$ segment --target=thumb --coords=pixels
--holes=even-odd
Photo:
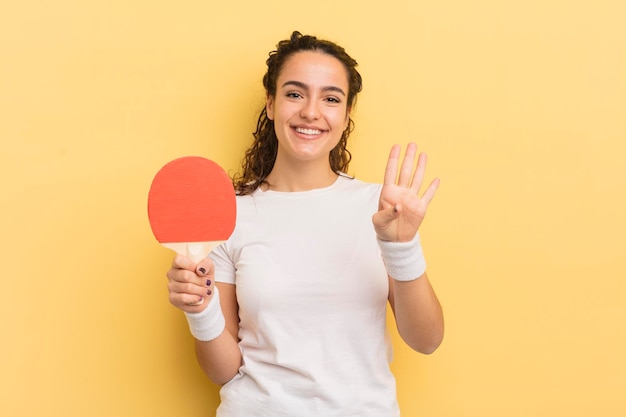
[[[374,214],[372,219],[375,226],[378,227],[383,228],[397,218],[401,210],[401,207],[398,203],[397,205],[391,206],[385,209],[380,210]]]

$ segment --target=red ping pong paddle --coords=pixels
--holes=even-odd
[[[176,159],[168,163],[159,170],[153,180],[148,194],[148,215],[153,234],[162,245],[197,262],[207,256],[211,250],[227,240],[234,230],[236,215],[236,204],[234,188],[230,179],[224,170],[216,163],[206,158],[195,156],[188,156]]]

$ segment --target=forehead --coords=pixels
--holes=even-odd
[[[334,86],[339,87],[347,91],[348,83],[348,73],[343,63],[333,56],[317,51],[302,51],[294,54],[287,59],[284,63],[278,78],[278,87],[282,86],[284,82],[291,81],[299,81],[311,86]]]

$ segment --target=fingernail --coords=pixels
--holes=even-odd
[[[212,293],[211,289],[208,289],[207,291],[207,295],[211,295]]]
[[[207,271],[206,270],[204,267],[200,267],[199,270],[199,271],[202,275],[206,274]]]
[[[210,279],[207,279],[206,284],[208,286],[210,286],[212,282]]]

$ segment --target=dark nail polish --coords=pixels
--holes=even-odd
[[[210,286],[212,282],[210,279],[207,279],[206,284],[208,286]]]
[[[211,295],[212,293],[211,289],[208,289],[207,291],[207,295]]]
[[[207,271],[206,270],[204,267],[200,267],[199,270],[200,273],[204,275],[204,273],[205,275]]]

